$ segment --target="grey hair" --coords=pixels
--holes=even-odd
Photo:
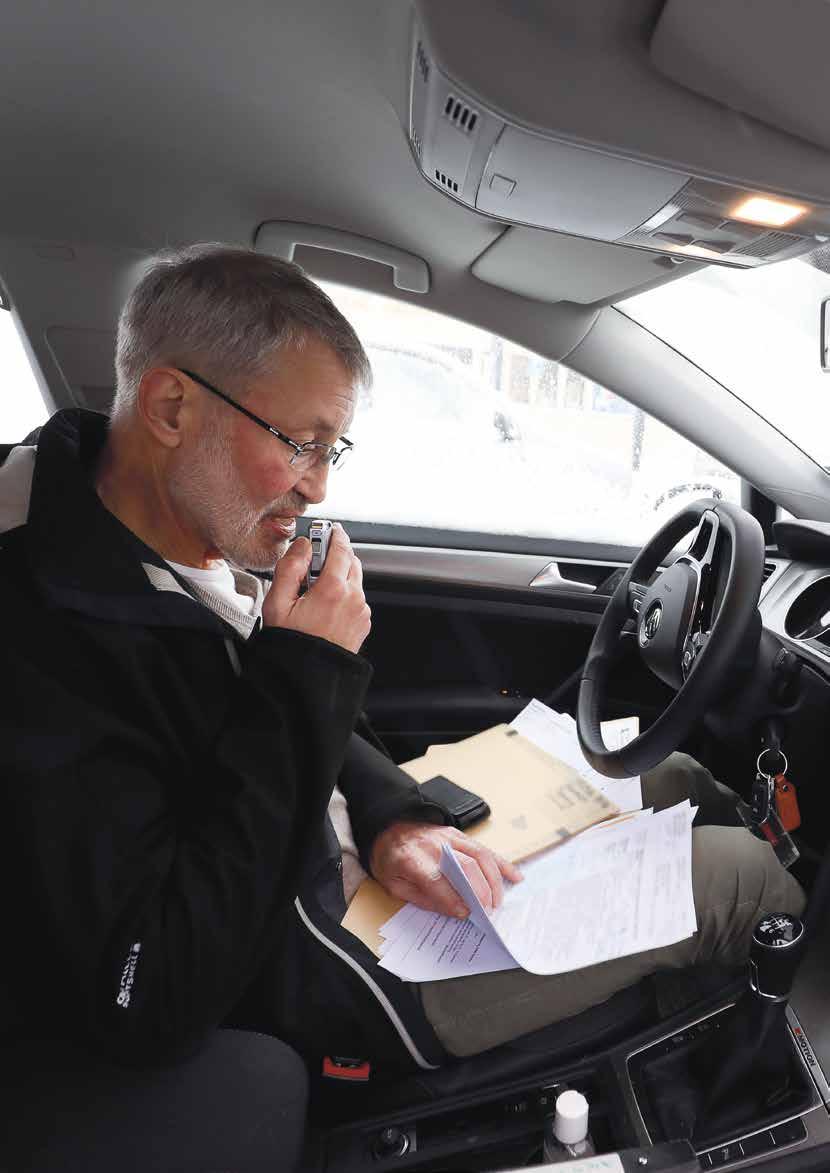
[[[116,353],[117,384],[112,414],[118,418],[134,408],[142,374],[157,364],[193,368],[211,378],[228,381],[234,386],[268,372],[281,348],[292,343],[300,347],[310,334],[330,345],[359,387],[368,387],[371,381],[370,363],[354,330],[327,295],[294,264],[252,251],[209,242],[163,252],[152,258],[146,272],[128,298],[119,316]]]

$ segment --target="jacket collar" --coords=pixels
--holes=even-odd
[[[59,410],[39,432],[28,516],[23,538],[32,572],[47,599],[54,605],[115,622],[206,629],[226,634],[224,626],[208,609],[182,593],[157,590],[150,581],[142,563],[169,570],[167,563],[104,507],[95,490],[93,481],[96,464],[107,437],[108,419],[104,415],[79,409]]]

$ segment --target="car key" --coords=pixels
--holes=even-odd
[[[795,785],[787,779],[784,773],[780,773],[774,778],[775,788],[775,801],[777,812],[783,827],[788,832],[796,830],[802,824]]]
[[[787,756],[778,751],[783,762],[783,769],[775,776],[762,772],[761,763],[766,750],[762,750],[756,765],[756,777],[753,786],[750,805],[742,801],[738,803],[737,811],[743,822],[752,833],[770,844],[783,867],[788,868],[799,858],[800,853],[788,831],[793,828],[785,826],[780,815],[777,800],[777,781],[780,777],[787,786],[785,772],[787,768]]]
[[[759,827],[768,820],[774,801],[774,781],[772,775],[765,775],[759,771],[756,776],[752,791],[751,802],[751,817],[754,824]]]

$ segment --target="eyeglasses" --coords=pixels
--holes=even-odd
[[[345,437],[340,437],[340,447],[317,441],[298,443],[246,408],[196,373],[180,367],[181,372],[208,391],[215,395],[294,450],[288,464],[299,470],[307,471],[318,466],[330,464],[334,469],[340,469],[354,446],[352,442]]]

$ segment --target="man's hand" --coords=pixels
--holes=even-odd
[[[361,563],[354,554],[348,537],[338,522],[333,527],[326,560],[317,581],[304,595],[299,595],[311,558],[311,544],[307,538],[297,538],[277,565],[273,582],[263,603],[262,615],[263,625],[292,629],[323,638],[357,654],[371,627],[371,614],[363,592]]]
[[[452,847],[475,893],[488,911],[500,906],[503,896],[503,878],[515,883],[523,878],[516,867],[455,828],[408,822],[397,822],[385,829],[376,839],[371,852],[371,871],[376,880],[394,896],[431,911],[462,918],[468,915],[469,909],[440,870],[441,851],[445,842]]]

